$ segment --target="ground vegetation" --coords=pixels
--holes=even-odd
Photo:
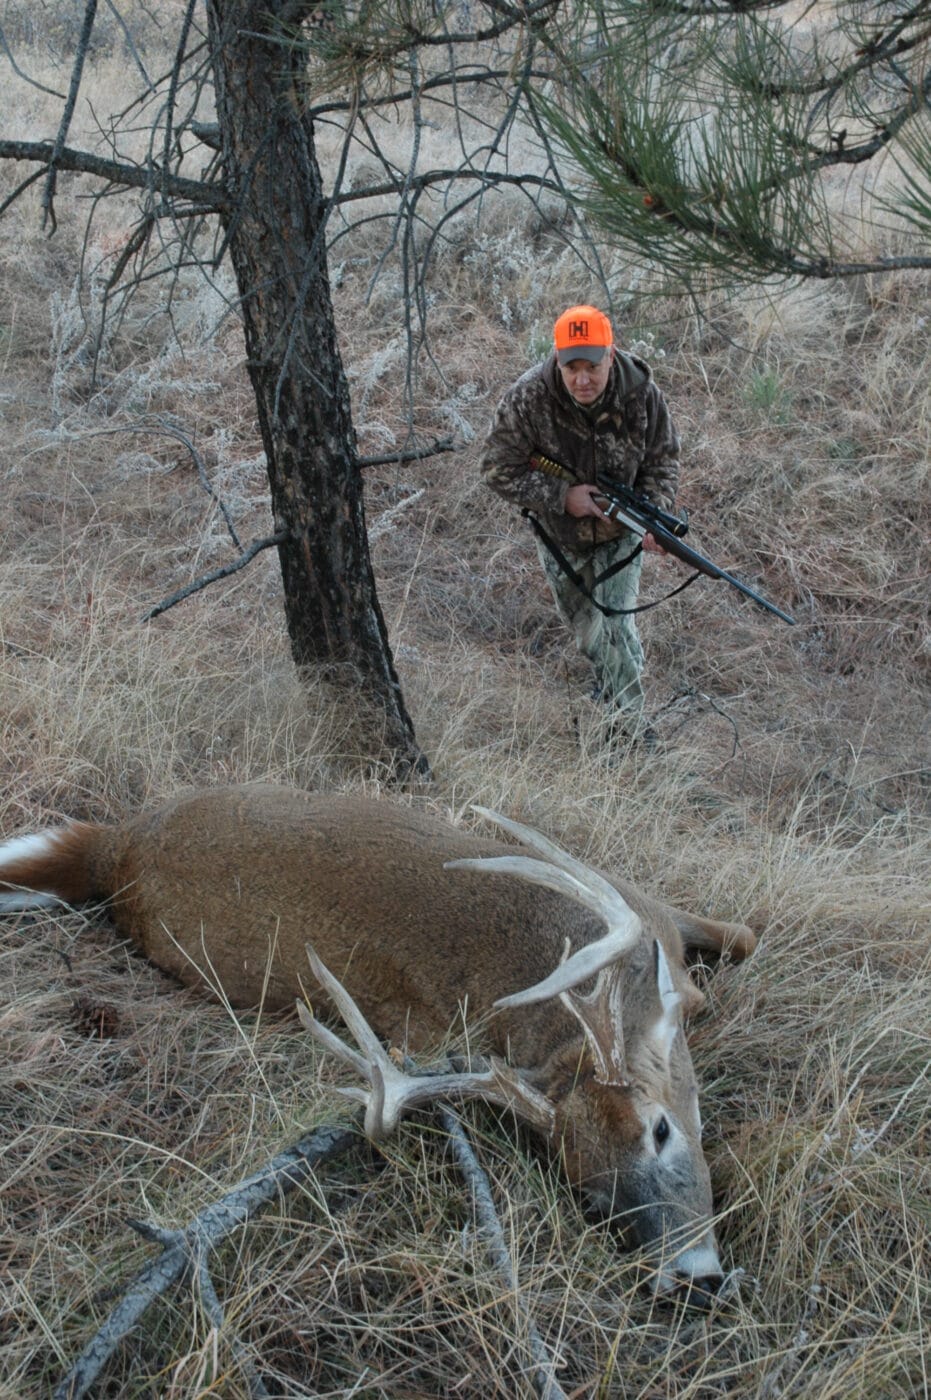
[[[737,1286],[725,1309],[705,1316],[658,1306],[642,1288],[638,1265],[505,1120],[474,1108],[465,1114],[502,1218],[517,1290],[503,1287],[451,1162],[445,1132],[424,1117],[383,1148],[333,1161],[223,1244],[213,1276],[226,1319],[219,1325],[192,1278],[164,1298],[114,1357],[96,1393],[124,1397],[248,1397],[253,1366],[273,1395],[530,1396],[530,1325],[556,1359],[559,1384],[571,1395],[910,1400],[928,1393],[929,764],[928,463],[931,450],[931,304],[926,281],[906,268],[830,282],[713,288],[698,302],[655,290],[640,260],[604,242],[586,273],[568,215],[516,192],[447,220],[422,280],[434,350],[412,364],[399,322],[404,268],[384,251],[391,196],[370,183],[363,221],[330,248],[332,296],[360,456],[387,459],[409,444],[412,403],[423,440],[456,438],[458,452],[364,468],[364,501],[374,578],[401,686],[435,781],[390,799],[419,803],[468,825],[474,801],[533,824],[576,853],[682,905],[749,922],[762,941],[747,964],[699,970],[710,1004],[691,1033],[724,1254]],[[6,212],[0,255],[0,460],[4,497],[0,567],[0,832],[14,836],[69,816],[113,819],[189,785],[258,779],[387,796],[389,768],[372,757],[370,707],[295,667],[271,552],[146,622],[157,603],[230,560],[229,521],[242,541],[267,536],[272,520],[269,479],[229,266],[179,268],[170,297],[146,279],[102,338],[99,310],[139,216],[131,196],[102,200],[86,237],[82,215],[95,188],[82,173],[59,172],[55,238],[42,231],[37,189]],[[152,1249],[125,1221],[178,1230],[277,1152],[345,1112],[331,1090],[346,1077],[288,1015],[240,1014],[179,988],[116,940],[105,917],[89,911],[3,921],[0,1080],[0,1396],[47,1397]],[[525,527],[479,484],[477,450],[497,395],[547,346],[554,308],[596,297],[608,285],[621,338],[651,361],[684,437],[683,493],[696,543],[797,616],[791,630],[721,585],[702,581],[642,618],[657,753],[608,742],[584,670],[554,616]],[[16,119],[34,137],[70,69],[74,27],[24,11],[10,14],[27,38],[31,91]],[[113,17],[85,72],[75,129],[87,135],[136,60]],[[459,138],[431,112],[429,122],[384,124],[402,169],[416,129],[441,157]],[[340,126],[322,134],[317,155],[331,189],[343,149]],[[656,563],[644,582],[646,598],[667,591],[674,566]],[[150,49],[136,55],[155,71],[162,31],[150,15]],[[346,164],[347,187],[370,178],[361,152]]]

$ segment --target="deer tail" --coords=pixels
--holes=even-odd
[[[92,854],[100,828],[92,824],[74,821],[63,826],[12,839],[0,845],[0,912],[43,908],[61,903],[75,904],[94,898],[101,893],[94,880]]]

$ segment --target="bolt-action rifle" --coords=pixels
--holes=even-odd
[[[791,626],[796,620],[734,576],[718,566],[685,543],[683,537],[688,529],[688,521],[663,510],[625,484],[613,479],[603,477],[598,481],[599,492],[598,503],[609,518],[623,525],[642,538],[648,533],[669,553],[707,577],[723,580]]]
[[[624,526],[641,539],[649,533],[664,550],[706,577],[723,580],[791,626],[796,620],[751,588],[685,543],[683,537],[688,529],[688,522],[653,504],[649,499],[618,480],[602,476],[597,482],[598,494],[595,498],[607,517]],[[533,466],[547,473],[577,482],[577,478],[567,469],[538,453],[530,460]]]

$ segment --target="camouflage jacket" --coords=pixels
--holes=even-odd
[[[577,519],[564,512],[565,495],[572,483],[531,467],[530,456],[539,453],[572,470],[578,482],[595,483],[599,475],[612,476],[643,492],[658,504],[671,507],[675,500],[679,463],[679,441],[664,398],[653,379],[649,366],[637,357],[617,351],[606,390],[594,411],[586,412],[566,391],[553,355],[524,374],[501,398],[482,450],[480,469],[485,483],[511,503],[532,510],[553,539],[580,554],[621,533],[618,526],[591,518]]]

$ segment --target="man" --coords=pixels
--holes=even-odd
[[[501,398],[483,448],[480,466],[485,483],[509,501],[528,511],[536,532],[537,550],[560,614],[571,630],[577,646],[595,668],[595,694],[616,711],[612,728],[653,742],[652,732],[643,722],[643,652],[631,608],[636,608],[642,560],[637,536],[608,519],[598,503],[597,479],[603,475],[619,479],[668,510],[674,504],[679,470],[679,440],[663,397],[644,361],[616,349],[610,319],[593,306],[571,306],[555,321],[553,354],[523,375]],[[641,542],[644,551],[664,553],[650,534]]]

